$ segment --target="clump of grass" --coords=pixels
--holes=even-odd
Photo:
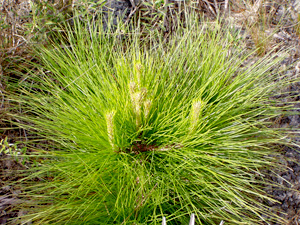
[[[295,30],[297,35],[300,36],[300,12],[297,17],[297,20],[295,26]]]
[[[286,81],[275,72],[270,73],[281,59],[267,55],[248,67],[241,66],[249,56],[240,49],[238,40],[233,39],[233,30],[219,26],[202,26],[195,20],[190,19],[173,34],[167,41],[159,38],[151,39],[152,33],[141,41],[137,32],[130,32],[124,38],[124,33],[113,32],[103,33],[100,25],[95,29],[77,22],[60,37],[59,43],[53,43],[53,49],[39,48],[39,73],[30,75],[23,84],[22,95],[15,98],[27,111],[26,115],[16,116],[27,123],[21,126],[37,133],[40,138],[48,140],[50,151],[41,153],[40,165],[24,172],[30,174],[23,179],[24,197],[31,200],[20,206],[28,213],[21,218],[23,222],[32,221],[37,224],[160,224],[162,216],[166,216],[169,224],[183,224],[188,222],[188,214],[195,213],[198,224],[219,224],[222,219],[230,224],[262,224],[265,219],[281,221],[263,202],[273,200],[261,189],[268,182],[260,171],[277,165],[271,155],[276,155],[275,143],[285,144],[284,130],[270,128],[271,119],[286,110],[279,101],[269,99],[276,91],[292,80]]]
[[[249,28],[251,35],[253,41],[258,55],[261,56],[265,55],[270,47],[271,40],[270,36],[272,35],[268,36],[265,32],[265,30],[263,30],[257,25],[255,25],[250,28]]]

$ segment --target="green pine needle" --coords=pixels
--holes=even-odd
[[[57,35],[61,42],[54,42],[52,49],[41,47],[38,51],[40,65],[35,65],[39,72],[31,73],[21,88],[21,93],[16,99],[28,113],[17,117],[28,125],[20,125],[48,141],[48,151],[43,151],[39,166],[26,171],[28,177],[23,179],[24,198],[28,200],[21,207],[28,213],[20,219],[24,222],[31,221],[35,224],[160,224],[165,215],[169,224],[187,224],[191,213],[196,213],[197,224],[219,224],[221,220],[231,224],[262,224],[264,220],[283,221],[264,204],[272,200],[262,188],[269,183],[261,171],[276,167],[275,158],[277,144],[287,144],[286,130],[271,128],[272,119],[286,111],[288,107],[280,105],[280,100],[271,97],[293,81],[284,79],[274,69],[283,58],[267,55],[251,65],[243,66],[244,61],[253,55],[243,52],[237,33],[230,28],[211,25],[203,26],[193,18],[188,23],[181,27],[166,40],[158,39],[154,31],[142,39],[138,31],[131,32],[125,36],[121,36],[118,29],[104,34],[100,25],[93,29],[91,24],[84,25],[78,21],[62,35]]]

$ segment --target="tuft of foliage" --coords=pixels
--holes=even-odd
[[[187,224],[190,213],[195,213],[197,224],[219,224],[221,220],[234,224],[262,224],[266,220],[283,222],[263,203],[272,200],[261,188],[266,184],[271,185],[261,171],[275,167],[276,144],[288,144],[285,137],[287,130],[271,128],[272,119],[287,110],[273,95],[293,80],[285,80],[274,68],[283,59],[268,54],[253,64],[244,66],[244,62],[252,55],[242,51],[239,45],[238,33],[229,27],[222,27],[218,24],[202,24],[190,18],[166,40],[150,31],[148,37],[141,40],[138,32],[125,33],[125,27],[104,33],[100,22],[84,25],[78,21],[62,35],[58,35],[59,42],[53,42],[51,49],[42,47],[38,50],[39,56],[38,73],[33,73],[24,80],[20,88],[21,94],[14,99],[22,105],[27,114],[14,116],[27,123],[18,124],[23,128],[30,130],[49,142],[48,151],[41,151],[42,160],[39,165],[23,172],[29,176],[21,180],[24,187],[24,198],[30,199],[20,207],[28,213],[20,218],[24,223],[31,221],[37,224],[160,224],[164,215],[169,224]]]

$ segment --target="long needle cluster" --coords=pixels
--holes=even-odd
[[[42,151],[37,159],[39,166],[25,171],[21,178],[25,202],[19,207],[28,213],[20,218],[22,223],[87,225],[102,224],[121,224],[126,225],[139,224],[158,225],[164,215],[170,224],[188,224],[188,215],[195,213],[195,224],[219,224],[222,219],[232,225],[239,224],[255,225],[273,222],[280,224],[286,223],[263,202],[273,201],[264,190],[263,185],[274,185],[261,174],[268,169],[280,168],[272,156],[276,154],[276,146],[291,145],[283,137],[290,132],[289,128],[272,128],[270,122],[278,116],[289,112],[289,106],[282,104],[281,99],[271,97],[281,89],[288,90],[287,86],[300,80],[286,79],[275,70],[285,55],[265,56],[252,64],[245,66],[244,62],[248,57],[240,46],[240,36],[232,28],[207,24],[204,29],[198,18],[191,18],[165,39],[161,38],[141,37],[140,33],[130,33],[125,39],[113,31],[107,35],[102,35],[101,25],[94,30],[95,23],[86,27],[82,21],[74,21],[74,27],[61,34],[61,41],[53,44],[53,50],[42,47],[37,49],[41,64],[27,73],[41,72],[28,77],[19,85],[24,85],[13,98],[29,114],[15,115],[17,121],[25,121],[17,125],[33,134],[28,145],[32,147],[32,140],[48,139],[47,151]]]

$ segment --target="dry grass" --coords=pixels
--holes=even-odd
[[[2,138],[6,137],[10,133],[4,128],[11,127],[9,123],[4,121],[9,120],[7,113],[12,109],[12,105],[10,103],[7,99],[5,94],[8,90],[7,84],[9,79],[12,77],[11,70],[16,69],[16,66],[20,60],[21,57],[27,57],[30,51],[29,50],[26,38],[26,23],[30,22],[29,14],[30,10],[28,2],[24,1],[17,2],[12,0],[1,0],[0,5],[0,71],[0,87],[1,101],[0,114],[1,118],[0,127],[3,127],[3,129],[0,134],[1,134]]]
[[[29,17],[30,11],[30,6],[28,2],[23,0],[20,1],[18,5],[14,0],[1,0],[3,5],[0,5],[0,27],[1,31],[0,36],[0,63],[2,66],[2,74],[10,64],[8,63],[13,61],[13,57],[22,55],[26,52],[27,48],[27,42],[28,37],[26,37],[26,30],[27,32],[26,24],[31,21]]]
[[[7,85],[12,83],[17,82],[23,79],[20,64],[25,67],[29,66],[23,62],[33,59],[33,47],[36,42],[46,42],[50,33],[54,30],[58,22],[61,22],[68,7],[66,7],[67,2],[56,1],[52,4],[42,1],[38,1],[24,0],[0,0],[0,81],[0,129],[0,137],[3,138],[7,137],[11,140],[11,136],[17,136],[15,135],[11,135],[11,126],[8,121],[11,119],[8,115],[8,111],[15,110],[16,106],[11,104],[7,97],[9,93],[14,91],[14,85]],[[16,73],[16,71],[20,71],[21,73]]]

